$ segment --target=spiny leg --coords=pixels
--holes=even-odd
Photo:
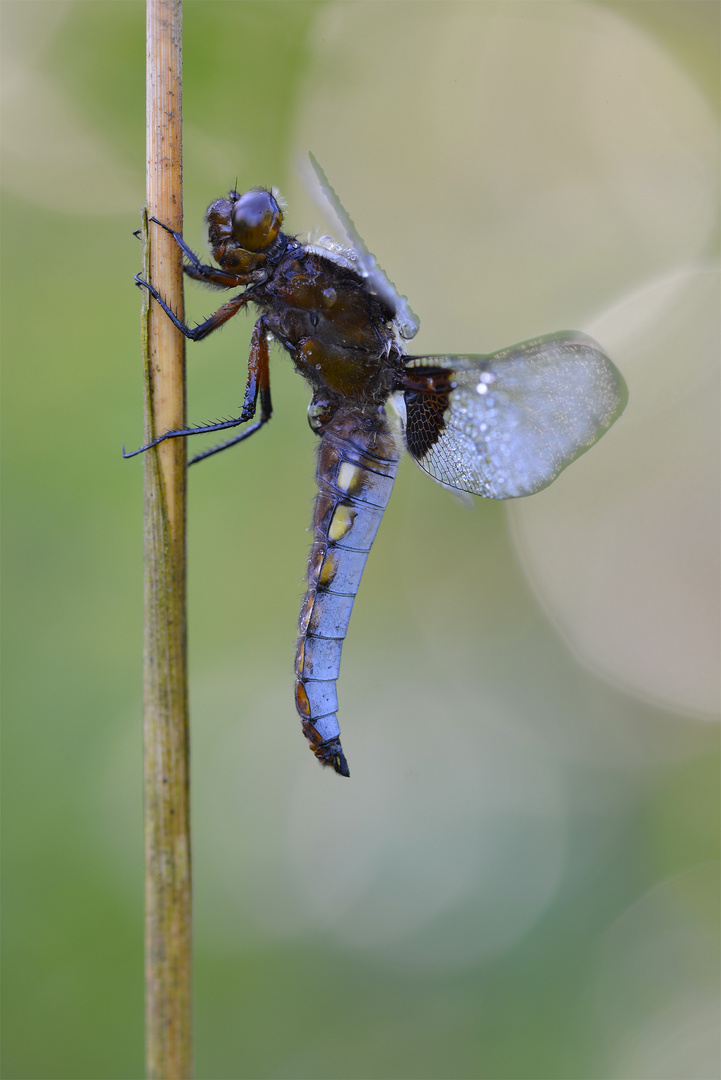
[[[228,287],[235,287],[246,285],[259,279],[257,272],[249,274],[236,274],[220,270],[216,267],[202,263],[200,259],[186,243],[181,233],[173,230],[155,217],[148,219],[159,225],[171,235],[182,252],[189,260],[192,266],[184,266],[184,272],[196,280],[211,284]],[[263,273],[260,277],[266,277]]]
[[[252,337],[248,365],[248,375],[242,412],[240,417],[215,423],[167,432],[135,451],[127,452],[123,449],[123,458],[129,458],[137,455],[168,439],[229,429],[247,422],[255,416],[257,400],[260,396],[260,419],[240,435],[193,458],[189,464],[195,463],[243,440],[258,430],[271,418],[272,412],[269,375],[269,352],[265,322],[262,317],[256,322]]]
[[[126,452],[124,446],[122,450],[123,457],[127,459],[142,453],[169,439],[214,432],[236,427],[248,420],[241,416],[212,424],[169,431],[134,451]]]
[[[256,403],[260,398],[260,417],[252,426],[233,438],[198,454],[190,460],[189,465],[194,464],[243,441],[269,421],[272,415],[269,369],[269,354],[267,328],[263,317],[256,322],[251,340],[248,367],[248,377],[242,415],[249,413],[248,419],[255,415]]]
[[[252,298],[247,291],[231,299],[206,320],[194,328],[190,328],[180,320],[156,289],[139,276],[135,275],[136,284],[147,289],[176,327],[190,340],[199,341],[229,320]]]

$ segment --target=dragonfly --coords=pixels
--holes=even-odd
[[[272,419],[268,345],[276,340],[312,388],[307,420],[318,441],[313,530],[295,661],[295,702],[304,735],[317,759],[343,777],[351,775],[339,735],[337,688],[344,640],[363,570],[392,490],[403,445],[424,472],[450,490],[493,499],[523,498],[543,489],[602,436],[622,413],[628,396],[622,375],[597,343],[582,332],[564,331],[536,338],[487,355],[414,355],[407,350],[420,322],[369,251],[316,158],[309,156],[320,190],[342,227],[344,244],[327,235],[308,243],[282,231],[285,207],[276,189],[255,187],[242,194],[233,189],[208,207],[206,218],[214,265],[203,263],[178,232],[152,218],[172,235],[184,256],[184,272],[207,286],[238,291],[205,321],[192,328],[183,323],[153,285],[136,275],[136,284],[147,291],[186,338],[201,341],[251,303],[258,314],[251,337],[246,390],[240,415],[217,423],[168,431],[125,457],[146,451],[167,439],[240,428],[239,432],[191,458],[192,465],[247,439]],[[392,425],[386,406],[394,408],[398,421]]]

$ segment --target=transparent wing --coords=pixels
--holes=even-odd
[[[422,469],[444,485],[491,498],[504,499],[530,495],[549,485],[563,469],[592,446],[621,415],[627,400],[627,388],[620,373],[594,340],[579,332],[563,332],[528,341],[487,356],[429,356],[410,359],[408,369],[440,368],[449,370],[449,387],[445,394],[404,392],[395,396],[408,448]]]
[[[406,298],[400,295],[361,238],[351,218],[314,155],[309,153],[310,162],[319,182],[321,190],[342,226],[348,241],[356,253],[359,272],[368,282],[370,289],[395,313],[394,321],[400,335],[407,340],[413,338],[418,331],[420,324],[418,317],[412,311]]]

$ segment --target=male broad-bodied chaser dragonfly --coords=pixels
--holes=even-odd
[[[235,189],[209,206],[206,217],[215,266],[203,264],[178,233],[171,233],[187,260],[186,275],[209,286],[242,290],[194,329],[183,324],[153,286],[137,277],[187,339],[202,340],[251,302],[260,311],[251,339],[246,394],[240,416],[219,423],[165,432],[135,454],[168,439],[248,425],[241,433],[191,459],[190,465],[248,438],[270,420],[269,341],[276,339],[311,386],[308,423],[319,438],[312,546],[296,656],[296,705],[306,739],[318,760],[345,777],[350,773],[340,740],[336,689],[343,643],[363,569],[393,487],[400,452],[384,408],[391,401],[399,415],[403,443],[420,468],[445,487],[489,498],[506,499],[531,495],[548,485],[606,432],[623,411],[627,396],[623,377],[596,342],[581,332],[560,332],[531,340],[488,355],[408,355],[404,344],[417,334],[419,321],[370,254],[319,164],[310,156],[322,190],[346,233],[346,247],[327,236],[306,244],[280,230],[284,217],[277,191],[257,187],[240,195]]]

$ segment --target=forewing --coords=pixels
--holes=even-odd
[[[449,370],[448,390],[439,394],[406,392],[398,396],[407,447],[422,469],[442,484],[489,498],[504,499],[530,495],[549,485],[560,472],[595,443],[623,412],[628,394],[621,374],[593,339],[579,332],[563,332],[525,342],[487,356],[425,356],[408,361],[411,374],[426,367]]]
[[[409,341],[418,331],[420,323],[418,318],[411,309],[406,298],[399,293],[377,262],[374,255],[370,253],[339,197],[331,185],[324,171],[313,154],[309,152],[309,159],[318,180],[322,192],[342,227],[349,242],[356,254],[359,272],[367,280],[371,291],[381,299],[394,314],[394,321],[401,336]]]

